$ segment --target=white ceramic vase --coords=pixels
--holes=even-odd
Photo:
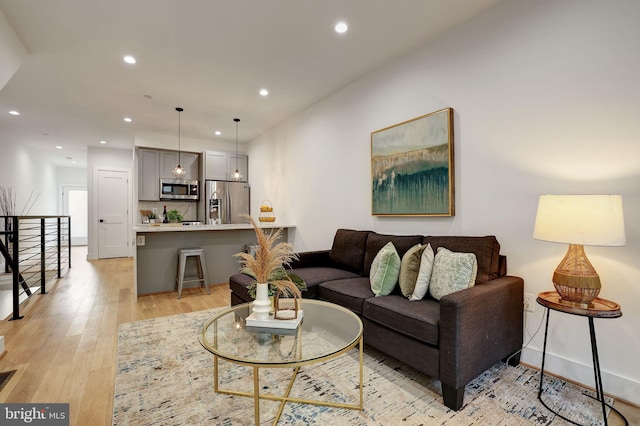
[[[269,314],[271,309],[271,302],[268,295],[268,287],[269,287],[267,283],[256,283],[256,297],[252,305],[252,312],[257,320],[265,320],[269,318]]]

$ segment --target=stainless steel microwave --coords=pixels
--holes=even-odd
[[[196,180],[168,179],[160,179],[160,200],[199,200],[199,182]]]

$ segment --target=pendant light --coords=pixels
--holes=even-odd
[[[236,169],[234,174],[233,172],[232,178],[235,180],[239,180],[243,177],[242,176],[239,171],[238,164],[238,124],[241,120],[239,118],[235,118],[233,119],[236,125]]]
[[[181,148],[180,134],[181,132],[181,121],[180,119],[183,108],[179,107],[175,108],[178,113],[178,136],[179,148],[177,165],[172,172],[173,176],[177,179],[183,179],[185,176],[185,170],[180,166]]]

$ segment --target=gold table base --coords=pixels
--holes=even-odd
[[[254,398],[254,413],[256,426],[260,425],[260,399],[276,401],[282,401],[274,419],[273,426],[277,425],[285,405],[287,402],[331,407],[336,408],[363,410],[363,344],[362,335],[353,344],[330,356],[315,360],[303,362],[295,366],[292,376],[287,387],[285,395],[281,396],[267,393],[260,395],[259,376],[259,368],[283,368],[283,366],[279,366],[264,364],[237,363],[243,365],[253,367],[253,377],[254,387],[253,392],[245,392],[220,389],[219,384],[218,365],[219,357],[214,354],[214,376],[215,374],[214,391],[217,393]],[[359,404],[349,404],[308,399],[296,398],[289,396],[300,368],[300,366],[325,361],[345,353],[357,345],[359,349]],[[228,361],[234,363],[234,361],[226,359]]]

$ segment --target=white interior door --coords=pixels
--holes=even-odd
[[[62,190],[62,203],[63,209],[62,214],[71,216],[71,246],[87,245],[88,239],[88,195],[87,186],[63,185]]]
[[[128,222],[128,191],[127,172],[121,171],[98,170],[98,219],[99,223],[98,240],[98,258],[128,257],[128,230],[127,226]]]

